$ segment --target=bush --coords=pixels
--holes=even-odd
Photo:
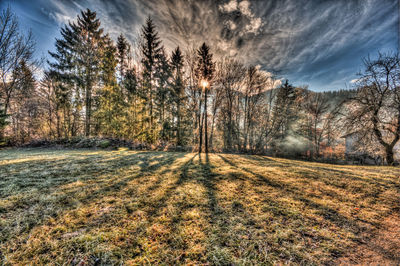
[[[101,140],[98,145],[98,147],[103,148],[103,149],[108,148],[111,144],[112,143],[108,140]]]

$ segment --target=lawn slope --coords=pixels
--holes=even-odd
[[[399,210],[400,188],[400,169],[393,167],[368,167],[332,165],[258,156],[217,154],[199,155],[191,153],[79,150],[32,150],[0,150],[0,264],[76,264],[80,263],[93,264],[156,264],[160,263],[173,264],[265,264],[282,262],[303,263],[334,263],[350,249],[372,237],[372,233],[379,231],[382,221]],[[388,260],[395,263],[398,258],[389,256]]]

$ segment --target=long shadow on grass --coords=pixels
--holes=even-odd
[[[217,166],[211,163],[208,154],[205,154],[205,160],[199,157],[200,172],[201,178],[198,179],[202,185],[206,189],[205,194],[207,201],[205,212],[209,225],[207,232],[207,257],[208,263],[219,265],[231,265],[236,263],[234,257],[246,256],[244,250],[249,249],[253,250],[253,255],[257,257],[259,262],[265,261],[267,254],[261,254],[262,246],[266,246],[269,244],[261,240],[261,243],[254,235],[252,239],[247,239],[243,238],[248,232],[260,227],[254,219],[253,214],[247,211],[242,198],[246,196],[240,193],[234,197],[236,199],[231,202],[224,201],[224,207],[222,207],[218,194],[219,194],[218,183],[224,180],[229,180],[228,175],[219,175],[214,170]],[[240,226],[241,223],[249,228],[245,232],[235,229],[235,226]],[[239,186],[239,190],[243,187]]]
[[[298,168],[306,170],[301,172],[295,169],[296,172],[303,174],[307,177],[315,179],[322,180],[329,185],[335,186],[339,188],[344,188],[341,186],[333,183],[328,180],[322,176],[319,175],[317,176],[310,175],[311,172],[316,171],[322,171],[327,173],[332,174],[342,179],[343,175],[345,175],[347,180],[345,181],[352,180],[362,182],[374,186],[378,185],[385,189],[390,188],[390,186],[394,186],[400,188],[400,183],[391,180],[383,179],[379,177],[360,178],[358,174],[352,173],[356,170],[350,168],[342,169],[346,166],[339,166],[340,169],[331,168],[325,167],[321,164],[317,163],[314,163],[310,166],[299,161],[292,160],[290,163],[282,162],[277,162],[276,159],[271,159],[264,156],[249,156],[243,155],[240,157],[247,159],[247,161],[257,165],[262,166],[263,163],[267,163],[269,167],[293,167],[294,162],[297,169]],[[379,169],[365,169],[361,169],[369,172],[367,173],[373,173],[375,172],[381,174],[384,172],[395,176],[395,171],[390,169],[383,168]]]
[[[221,247],[226,246],[225,239],[227,238],[223,237],[229,229],[229,225],[227,221],[229,221],[229,217],[225,214],[223,209],[219,205],[217,196],[217,192],[216,183],[218,182],[217,178],[217,174],[212,171],[216,167],[211,164],[209,158],[209,156],[206,152],[205,157],[204,163],[200,154],[199,161],[201,178],[199,180],[203,187],[206,189],[207,207],[206,213],[208,222],[210,226],[207,233],[208,237],[207,258],[213,264],[214,255],[212,255],[215,250],[219,250]],[[226,261],[223,263],[232,263],[230,254],[225,254]]]
[[[321,181],[327,185],[334,187],[346,193],[353,193],[354,197],[354,204],[357,204],[358,198],[367,198],[371,199],[371,202],[379,202],[381,194],[389,190],[395,188],[400,194],[400,183],[397,178],[400,174],[400,169],[393,167],[383,167],[377,166],[373,167],[369,166],[356,166],[356,168],[350,166],[334,165],[331,167],[327,167],[320,163],[315,163],[305,164],[300,162],[293,167],[293,163],[286,165],[290,167],[292,172],[298,174],[307,178],[311,178],[315,180]],[[246,156],[247,161],[259,166],[262,166],[262,162],[266,162],[269,167],[271,159],[261,156],[258,160],[261,164],[254,163],[252,157]],[[352,197],[347,196],[346,200],[352,201]],[[336,194],[338,198],[343,196],[339,194]],[[355,189],[354,193],[351,191]]]
[[[14,204],[6,209],[0,209],[0,213],[5,211],[8,215],[13,212],[17,213],[22,209],[28,209],[36,205],[33,212],[28,215],[20,216],[19,221],[10,221],[14,224],[18,224],[18,233],[14,226],[0,228],[0,239],[4,243],[16,235],[31,231],[35,227],[40,226],[44,221],[50,217],[54,218],[61,217],[65,212],[79,208],[75,201],[85,204],[117,192],[123,190],[129,181],[138,178],[150,175],[161,168],[166,167],[172,164],[179,158],[185,156],[185,153],[159,153],[141,152],[128,155],[116,155],[121,157],[109,160],[106,157],[106,162],[109,169],[105,171],[97,171],[95,167],[84,173],[90,177],[82,181],[85,182],[83,186],[73,187],[66,189],[53,189],[52,186],[60,186],[80,180],[80,178],[70,178],[67,172],[63,172],[64,180],[55,184],[51,183],[45,185],[44,189],[40,189],[32,193],[27,193],[24,189],[5,194],[3,199],[11,196],[15,196],[19,199]],[[41,195],[55,195],[51,202],[51,208],[46,208],[46,202],[40,202]],[[48,168],[56,167],[60,164],[71,161],[70,157],[61,162],[57,162],[55,166],[51,163]],[[92,161],[78,159],[75,163],[93,164]],[[128,168],[128,174],[119,177],[117,173]],[[134,169],[129,173],[129,167],[133,165],[138,165],[140,170]],[[38,165],[43,164],[43,161],[38,161],[33,165]],[[38,186],[41,183],[32,185]],[[83,191],[87,192],[82,196]]]
[[[50,192],[66,184],[75,182],[78,180],[82,181],[95,180],[104,175],[114,175],[121,171],[131,167],[137,166],[141,174],[153,172],[166,165],[172,164],[177,159],[184,156],[184,153],[169,153],[163,154],[160,152],[140,152],[132,154],[119,154],[110,152],[105,154],[95,155],[84,155],[78,154],[79,158],[74,158],[73,154],[61,160],[48,160],[44,159],[40,160],[32,160],[27,164],[23,162],[10,164],[2,167],[2,175],[6,178],[1,182],[5,183],[8,182],[13,184],[13,189],[0,189],[0,196],[3,198],[27,192],[33,188],[40,189],[42,194]],[[21,174],[28,168],[30,174]],[[71,165],[71,167],[64,167],[67,165]],[[79,167],[74,170],[74,166]]]
[[[265,184],[283,192],[291,197],[296,200],[302,202],[307,206],[311,208],[316,210],[323,218],[331,222],[339,227],[348,226],[354,234],[357,234],[363,230],[357,222],[346,217],[342,215],[335,210],[327,206],[317,203],[312,200],[307,198],[307,196],[298,189],[288,184],[283,184],[279,182],[273,180],[255,172],[245,167],[241,167],[237,165],[225,157],[220,155],[219,156],[222,160],[232,166],[238,169],[246,172],[257,178],[257,179]]]
[[[400,194],[400,183],[396,182],[394,178],[392,180],[379,177],[368,176],[364,178],[359,177],[362,174],[356,174],[354,169],[331,169],[323,166],[317,163],[313,163],[312,165],[302,164],[295,164],[296,160],[290,165],[286,165],[286,169],[292,174],[295,174],[301,177],[306,183],[310,179],[322,182],[328,187],[332,187],[339,192],[336,192],[331,189],[322,191],[323,195],[327,195],[343,202],[350,202],[355,205],[357,205],[360,198],[365,199],[369,199],[371,205],[377,204],[381,204],[380,198],[382,193],[392,188],[396,188]],[[240,156],[248,163],[250,163],[260,167],[265,166],[271,167],[270,159],[264,160],[261,157],[256,160],[248,156]],[[369,169],[365,169],[369,174]],[[273,175],[273,170],[269,172]],[[376,207],[378,210],[379,206]]]
[[[203,159],[201,154],[195,154],[178,168],[172,171],[172,175],[177,177],[176,181],[171,184],[162,192],[163,194],[155,200],[145,200],[140,207],[145,209],[148,216],[148,221],[149,225],[153,224],[162,215],[166,215],[163,212],[169,203],[173,206],[174,211],[168,214],[170,221],[167,227],[171,229],[171,234],[167,246],[170,251],[179,253],[181,254],[168,263],[183,263],[188,256],[192,256],[188,259],[200,262],[205,263],[207,258],[206,254],[186,254],[187,245],[179,240],[180,238],[175,236],[178,234],[184,220],[182,215],[193,208],[198,208],[204,212],[206,219],[211,226],[217,226],[219,231],[229,229],[224,227],[223,221],[229,220],[222,218],[224,214],[218,204],[216,184],[216,180],[217,174],[213,172],[214,165],[211,164],[208,155]],[[182,198],[178,200],[170,201],[171,197],[176,196],[176,189],[184,187],[187,183],[199,184],[205,188],[205,196],[207,200],[207,205]],[[148,192],[152,192],[160,187],[160,182],[157,181],[149,188]],[[213,239],[219,240],[218,236],[214,236]],[[214,233],[210,232],[204,232],[209,235]],[[195,162],[196,157],[199,159]],[[212,249],[211,245],[208,249]]]
[[[159,216],[161,211],[163,207],[166,207],[169,199],[174,193],[178,187],[183,185],[184,183],[189,181],[186,174],[188,170],[193,163],[193,161],[198,154],[194,155],[187,161],[178,169],[172,172],[172,174],[176,174],[181,171],[182,171],[177,181],[168,187],[163,193],[162,197],[158,198],[156,202],[152,202],[146,201],[142,203],[143,206],[150,207],[147,211],[150,217],[150,221],[152,221]],[[157,181],[151,186],[147,189],[147,193],[151,193],[160,187],[163,180],[163,175],[172,170],[166,169],[160,173]],[[150,206],[145,206],[150,204]]]
[[[265,221],[258,218],[259,214],[253,213],[255,209],[250,200],[246,199],[248,189],[255,189],[258,185],[248,187],[246,183],[248,177],[235,173],[227,173],[219,174],[215,172],[215,168],[221,165],[211,164],[208,154],[205,154],[205,161],[199,160],[202,174],[201,183],[206,189],[205,193],[208,201],[208,204],[205,213],[208,219],[209,227],[207,231],[207,261],[213,265],[221,265],[250,264],[254,263],[259,264],[271,264],[279,253],[280,259],[300,263],[303,259],[301,254],[294,252],[287,254],[283,254],[272,246],[280,245],[273,242],[275,240],[271,234],[263,229]],[[287,213],[282,212],[273,214],[284,220],[288,217]],[[226,190],[222,184],[232,185],[233,190]],[[229,164],[233,162],[222,160]]]

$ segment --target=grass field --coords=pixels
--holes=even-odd
[[[238,264],[269,264],[280,263],[309,264],[332,263],[379,228],[384,218],[399,210],[400,188],[400,169],[393,167],[373,167],[333,165],[259,156],[218,154],[202,155],[191,153],[77,150],[6,150],[0,151],[0,264],[121,264],[213,264],[217,265]]]

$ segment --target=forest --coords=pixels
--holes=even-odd
[[[344,140],[343,136],[355,132],[359,135],[356,146],[360,153],[383,157],[388,165],[395,163],[395,147],[400,137],[400,119],[399,58],[397,54],[379,54],[378,58],[364,60],[365,67],[352,88],[344,90],[318,92],[310,91],[306,85],[296,86],[286,79],[263,69],[258,65],[247,65],[231,57],[217,57],[213,55],[213,47],[201,42],[191,47],[177,47],[170,52],[165,48],[152,18],[148,17],[134,43],[130,43],[122,33],[115,41],[103,29],[96,12],[86,9],[60,29],[61,37],[55,40],[55,45],[44,62],[34,58],[35,42],[31,33],[22,34],[18,24],[18,18],[9,7],[2,11],[0,19],[0,109],[0,137],[2,145],[15,146],[44,141],[48,143],[62,143],[92,138],[122,140],[131,143],[131,147],[151,149],[263,154],[313,159],[343,159],[345,155]]]

